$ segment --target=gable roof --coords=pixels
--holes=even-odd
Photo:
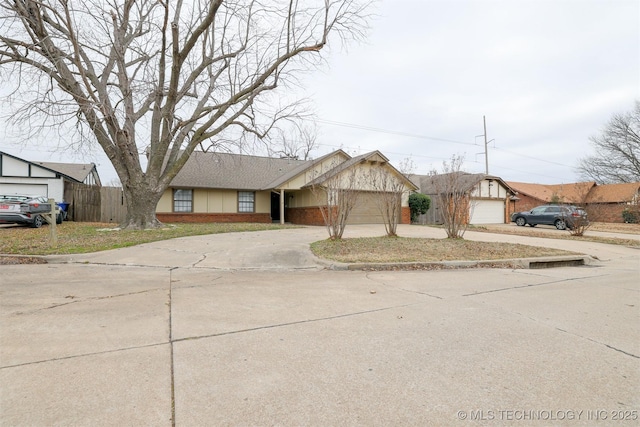
[[[282,176],[295,170],[303,165],[311,163],[311,161],[304,161],[287,158],[276,158],[216,152],[208,152],[194,151],[178,174],[171,182],[171,187],[210,188],[245,190],[257,190],[266,189],[269,184]]]
[[[0,156],[6,156],[47,170],[56,174],[57,175],[79,183],[82,183],[89,173],[95,170],[96,175],[97,177],[97,171],[94,163],[88,164],[58,163],[50,162],[44,162],[30,161],[10,154],[2,151],[0,151]],[[85,173],[84,168],[86,168],[86,173]]]
[[[325,160],[335,155],[341,155],[348,159],[350,157],[347,153],[340,149],[337,150],[322,156],[317,159],[305,162],[301,164],[297,167],[289,171],[268,184],[262,189],[268,189],[279,188],[283,184],[308,170],[321,163]]]
[[[579,203],[584,201],[588,194],[596,185],[594,181],[586,182],[559,184],[552,185],[515,182],[510,181],[506,183],[513,189],[519,193],[529,196],[544,202],[551,202],[556,196],[560,201],[568,203]]]
[[[382,162],[403,179],[408,186],[417,191],[418,188],[413,181],[408,178],[389,163],[389,159],[379,151],[375,150],[349,159],[339,164],[335,167],[314,179],[304,186],[307,187],[321,184],[332,178],[353,166],[361,162],[372,161]]]
[[[33,163],[42,166],[51,170],[56,171],[81,183],[93,172],[95,172],[97,177],[96,165],[94,163],[84,164],[66,163],[44,162],[31,162]]]
[[[481,181],[485,179],[489,179],[497,181],[507,189],[513,192],[513,190],[510,185],[497,176],[483,174],[481,173],[473,174],[465,172],[451,172],[453,173],[448,173],[429,175],[411,175],[410,178],[419,188],[423,194],[438,194],[439,189],[445,189],[450,186],[449,182],[454,174],[458,176],[454,178],[460,186],[464,193],[469,191]]]
[[[194,151],[181,170],[171,182],[171,187],[196,188],[210,188],[254,191],[276,189],[331,157],[336,155],[343,156],[346,160],[304,186],[321,183],[333,176],[362,161],[372,159],[378,159],[384,162],[400,176],[404,178],[408,186],[416,188],[412,182],[388,163],[388,159],[378,151],[372,152],[351,158],[347,153],[340,149],[313,160],[299,160],[287,158],[277,158],[216,152],[206,152]]]
[[[370,157],[373,157],[374,154],[379,154],[384,160],[388,162],[387,158],[377,151],[366,153],[365,154],[350,158],[344,162],[340,163],[323,174],[310,181],[306,186],[311,186],[320,184],[337,175],[354,165]]]
[[[637,202],[640,197],[640,182],[634,182],[632,183],[609,184],[599,185],[592,188],[588,195],[587,200],[588,203],[624,203]]]

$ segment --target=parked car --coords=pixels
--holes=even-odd
[[[42,215],[51,211],[51,206],[46,197],[40,196],[12,195],[0,195],[0,223],[7,223],[24,224],[36,228],[40,228],[46,221]],[[61,224],[63,220],[63,213],[59,206],[56,206],[56,223]]]
[[[545,205],[536,207],[529,211],[518,212],[511,214],[511,222],[515,222],[519,226],[530,225],[532,228],[539,224],[550,225],[554,225],[558,230],[573,229],[579,221],[588,221],[586,212],[576,206],[564,205]]]

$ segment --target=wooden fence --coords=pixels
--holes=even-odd
[[[426,214],[419,215],[415,223],[423,225],[428,224],[436,224],[438,225],[443,224],[444,221],[442,215],[440,204],[440,198],[436,195],[428,195],[431,199],[431,204]]]
[[[81,222],[91,222],[120,223],[125,219],[126,211],[122,189],[117,187],[101,187],[67,183],[64,196],[66,202],[70,204],[68,211],[68,219]]]

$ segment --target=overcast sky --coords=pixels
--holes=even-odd
[[[613,114],[632,110],[635,99],[640,99],[640,0],[443,0],[381,0],[376,9],[378,15],[371,23],[371,30],[366,42],[349,45],[345,51],[334,45],[328,53],[328,64],[323,70],[309,74],[303,79],[306,89],[303,94],[312,98],[317,112],[320,148],[313,153],[315,158],[339,147],[354,155],[378,149],[397,166],[403,158],[412,158],[417,173],[426,174],[456,154],[465,156],[464,170],[471,172],[485,172],[483,115],[487,125],[489,172],[506,180],[545,183],[576,182],[579,178],[575,170],[579,158],[592,152],[588,137],[598,133]],[[1,149],[28,160],[95,162],[105,183],[116,177],[104,154],[92,158],[75,158],[71,152],[56,152],[33,145],[23,148],[0,142]]]

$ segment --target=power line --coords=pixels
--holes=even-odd
[[[322,119],[316,119],[317,122],[338,126],[353,128],[357,129],[366,130],[374,132],[398,135],[421,139],[426,139],[444,142],[448,142],[452,143],[475,146],[478,144],[466,142],[447,139],[422,135],[399,131],[390,130],[354,124],[342,122],[328,120]]]
[[[399,131],[385,129],[337,121],[322,119],[316,119],[317,122],[332,125],[364,130],[374,132],[404,136],[421,139],[427,139],[437,141],[473,146],[478,146],[478,144],[454,140],[422,135]],[[494,148],[513,155],[554,165],[568,167],[573,167],[570,165],[564,164],[527,155],[519,153],[495,146],[495,141],[494,143]]]

